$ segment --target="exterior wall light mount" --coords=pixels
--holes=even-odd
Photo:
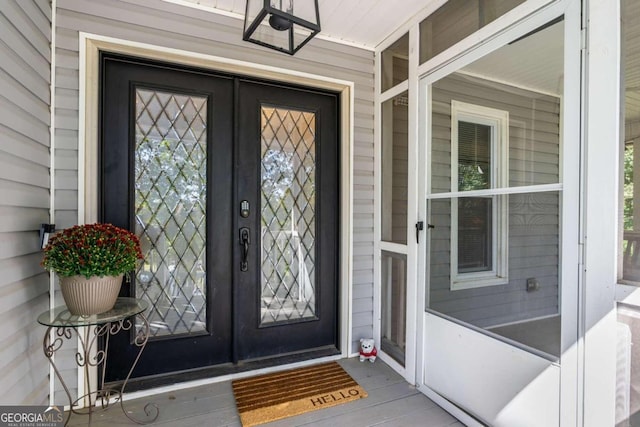
[[[247,41],[285,53],[293,55],[316,35],[320,32],[320,26],[318,0],[247,0],[244,27],[243,40]]]

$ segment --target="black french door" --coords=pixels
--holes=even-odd
[[[141,298],[149,304],[150,339],[132,376],[142,377],[215,366],[228,366],[233,369],[243,362],[330,349],[337,353],[339,162],[337,95],[290,87],[125,57],[102,55],[100,220],[130,229],[140,237],[145,260],[123,288],[120,295]],[[106,381],[124,380],[137,353],[131,330],[118,335],[110,342]]]
[[[236,205],[241,205],[244,197],[261,210],[246,218],[238,217],[240,230],[249,230],[251,241],[246,269],[236,276],[238,304],[235,328],[238,332],[235,348],[240,358],[251,359],[337,344],[338,224],[338,158],[336,96],[240,80],[238,90],[239,107],[236,170],[238,186]]]

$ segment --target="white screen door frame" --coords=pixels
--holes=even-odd
[[[508,14],[509,19],[500,20],[482,30],[494,31],[486,39],[463,51],[452,48],[418,68],[419,80],[418,142],[409,156],[409,182],[417,182],[414,201],[409,203],[410,212],[413,204],[417,211],[417,220],[429,221],[427,206],[429,173],[431,84],[564,14],[564,88],[562,96],[561,128],[560,183],[549,187],[560,193],[560,275],[561,354],[558,362],[546,361],[538,356],[442,317],[428,313],[428,234],[423,234],[419,245],[408,245],[408,274],[415,274],[417,284],[416,337],[416,384],[419,390],[440,404],[460,414],[443,396],[486,422],[501,424],[515,416],[522,422],[538,414],[542,407],[536,404],[556,406],[551,416],[560,425],[576,425],[578,400],[578,367],[580,363],[578,333],[579,264],[581,215],[580,200],[581,131],[580,127],[581,109],[580,101],[581,81],[581,5],[579,0],[569,0],[552,3],[533,11],[528,7],[521,7]],[[482,383],[488,378],[510,378],[500,382],[504,392],[493,397],[482,393]],[[413,226],[410,213],[409,227]]]

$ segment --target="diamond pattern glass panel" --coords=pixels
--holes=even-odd
[[[136,232],[140,238],[145,260],[137,270],[136,296],[150,302],[149,319],[152,337],[204,332],[206,328],[206,273],[205,268],[207,161],[207,141],[206,132],[207,98],[138,88],[136,94],[135,202]]]
[[[261,109],[261,154],[261,206],[262,230],[261,265],[262,269],[261,284],[261,325],[316,318],[315,243],[316,224],[315,219],[316,154],[315,147],[316,118],[313,112],[286,109],[263,105]]]

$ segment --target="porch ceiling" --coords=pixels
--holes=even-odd
[[[560,22],[541,30],[514,41],[487,55],[464,68],[463,71],[489,79],[508,83],[515,86],[560,96],[563,90],[563,65],[564,61],[563,44],[564,23]]]
[[[322,30],[319,37],[342,43],[350,44],[369,49],[375,48],[412,17],[442,0],[403,0],[400,7],[398,3],[384,0],[370,0],[366,2],[359,0],[318,0]],[[562,86],[562,25],[554,25],[551,30],[532,35],[478,61],[463,70],[480,76],[491,75],[505,82],[549,93],[561,94]],[[627,8],[623,15],[627,46],[627,58],[635,58],[625,63],[626,135],[627,142],[640,137],[640,70],[637,59],[640,55],[633,53],[640,48],[640,2],[627,2]],[[162,0],[215,13],[220,13],[243,19],[245,14],[246,0]]]
[[[351,44],[370,49],[374,48],[398,28],[419,12],[437,0],[404,0],[400,3],[383,0],[368,0],[364,2],[360,0],[319,0],[320,20],[322,30],[320,34],[323,38],[339,42]],[[169,2],[195,6],[202,9],[234,16],[242,20],[245,13],[246,0],[164,0]]]

